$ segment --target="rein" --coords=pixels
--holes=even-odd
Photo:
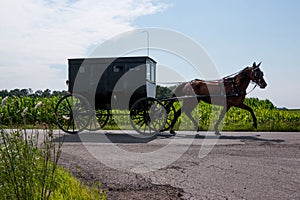
[[[256,82],[252,89],[248,92],[246,92],[246,95],[251,94],[249,93],[253,92],[257,85]]]
[[[220,79],[208,80],[204,80],[202,81],[209,82],[220,82],[227,78],[230,78],[240,73],[242,71],[237,71],[239,72],[234,73]],[[157,81],[156,83],[164,84],[168,85],[166,84],[180,84],[190,82],[188,81],[184,81],[170,82],[166,82],[160,81],[162,82]]]
[[[179,84],[188,82],[187,81],[183,81],[171,82],[166,82],[160,81],[162,82],[155,82],[157,83],[169,85],[167,84],[172,85],[177,84],[175,85]]]

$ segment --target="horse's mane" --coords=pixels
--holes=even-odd
[[[227,80],[229,81],[235,79],[239,74],[243,73],[249,69],[251,67],[245,67],[244,69],[237,72],[224,77],[219,79],[209,80],[205,80],[196,78],[191,81],[196,81],[211,82],[221,82],[223,80]]]
[[[245,67],[244,69],[239,72],[238,73],[238,74],[233,77],[234,81],[239,84],[241,83],[243,78],[247,76],[245,74],[249,72],[247,71],[249,71],[251,67]]]

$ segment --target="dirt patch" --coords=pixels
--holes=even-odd
[[[122,172],[109,168],[98,162],[90,162],[87,160],[91,159],[86,157],[82,159],[75,156],[67,153],[63,153],[60,160],[60,165],[70,170],[72,174],[86,184],[90,186],[100,181],[102,183],[102,187],[106,192],[108,196],[108,199],[124,200],[130,199],[132,200],[137,199],[158,200],[156,199],[169,200],[178,200],[182,199],[183,193],[182,189],[173,187],[169,185],[158,185],[151,183],[149,179],[145,179],[143,176],[132,173]]]
[[[113,189],[109,188],[107,193],[110,199],[129,200],[127,199],[136,200],[144,199],[151,200],[158,200],[156,199],[165,200],[178,200],[183,198],[181,198],[183,195],[183,191],[180,189],[176,188],[166,185],[167,186],[161,185],[152,185],[152,186],[144,188],[127,189],[121,188]]]

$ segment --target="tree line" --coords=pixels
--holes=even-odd
[[[27,96],[32,97],[51,97],[60,95],[64,95],[67,94],[67,91],[55,91],[57,90],[51,91],[50,89],[40,90],[33,91],[31,88],[25,89],[17,89],[19,88],[11,90],[8,91],[7,89],[1,90],[0,91],[0,97],[5,98],[3,97],[10,96],[23,97]]]
[[[10,96],[23,97],[27,96],[32,97],[45,97],[62,96],[67,94],[69,92],[62,90],[64,91],[56,91],[58,90],[51,91],[50,89],[40,90],[33,91],[31,88],[25,89],[17,89],[19,88],[11,90],[8,91],[7,89],[1,90],[0,91],[0,97],[5,98],[3,97]],[[171,89],[167,87],[157,86],[156,92],[157,96],[157,98],[161,99],[163,98],[167,98],[172,96],[172,91]]]

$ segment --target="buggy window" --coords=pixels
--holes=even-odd
[[[149,62],[147,62],[146,65],[146,79],[150,81],[155,82],[155,67],[153,63]]]

